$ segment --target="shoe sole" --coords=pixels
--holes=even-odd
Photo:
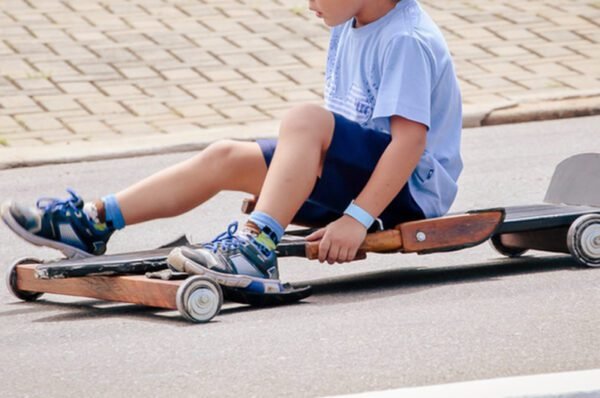
[[[280,282],[269,279],[260,278],[237,274],[227,274],[209,269],[185,256],[180,248],[176,248],[168,254],[167,263],[176,270],[181,272],[208,277],[223,286],[242,289],[247,288],[254,283],[258,283],[263,286],[263,294],[273,294],[282,292],[283,288]]]
[[[93,256],[91,254],[71,246],[52,240],[38,236],[28,231],[19,224],[12,215],[9,210],[13,202],[9,201],[3,203],[0,209],[0,214],[3,221],[13,232],[26,241],[34,245],[42,247],[49,247],[57,250],[63,253],[68,258],[85,258]]]

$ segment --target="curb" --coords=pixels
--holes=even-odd
[[[212,142],[222,139],[231,139],[251,141],[261,138],[277,137],[278,120],[259,123],[250,123],[245,125],[203,130],[199,128],[171,134],[157,134],[138,137],[123,137],[122,139],[105,141],[99,140],[85,143],[61,144],[28,148],[12,147],[0,147],[0,170],[56,164],[146,156],[161,154],[189,152],[202,150]],[[518,103],[507,101],[502,103],[490,104],[482,107],[475,105],[465,105],[463,120],[463,127],[467,129],[485,126],[551,120],[565,118],[600,115],[600,90],[576,95],[542,99],[533,99]],[[264,133],[255,133],[260,130]]]
[[[550,98],[534,98],[516,103],[508,101],[489,105],[482,107],[466,105],[463,120],[463,128],[472,128],[486,126],[552,120],[566,118],[600,115],[600,91],[596,90],[574,95],[567,95]]]

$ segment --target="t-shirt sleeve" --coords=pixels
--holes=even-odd
[[[381,81],[377,96],[372,118],[386,118],[396,115],[425,125],[430,129],[431,111],[431,100],[432,78],[433,73],[432,62],[427,51],[416,38],[403,35],[393,39],[385,50],[382,68]]]

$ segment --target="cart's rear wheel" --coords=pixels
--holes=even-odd
[[[18,289],[17,284],[17,266],[27,263],[41,264],[43,262],[36,258],[29,257],[26,257],[15,260],[7,269],[5,278],[7,287],[10,292],[16,297],[22,300],[27,301],[34,301],[38,299],[44,293],[37,292],[33,292],[25,291]]]
[[[600,214],[589,214],[577,218],[571,225],[568,231],[567,238],[567,245],[570,252],[575,259],[581,264],[592,267],[600,267]]]
[[[219,284],[210,279],[200,276],[194,276],[185,280],[178,289],[176,297],[176,302],[177,308],[183,317],[193,322],[202,323],[208,322],[219,313],[223,302],[223,294]]]
[[[501,240],[501,235],[493,235],[490,241],[491,245],[496,251],[502,255],[512,258],[519,257],[525,253],[529,249],[518,248],[514,248],[508,247],[503,244]]]

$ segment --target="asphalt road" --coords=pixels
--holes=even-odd
[[[332,266],[300,260],[282,260],[280,267],[283,280],[295,282],[311,282],[316,293],[301,304],[261,310],[230,304],[210,324],[194,325],[183,321],[176,313],[123,304],[112,304],[94,300],[47,295],[35,303],[22,303],[10,295],[4,286],[0,287],[0,397],[158,396],[319,396],[499,377],[600,368],[600,270],[580,267],[568,257],[536,252],[517,260],[503,259],[486,245],[453,253],[428,255],[371,255],[367,260],[342,266]],[[465,169],[454,211],[541,202],[556,163],[570,155],[583,152],[600,152],[600,117],[465,130],[464,138]],[[32,202],[39,196],[63,196],[65,187],[73,187],[88,198],[115,191],[139,178],[190,155],[169,155],[0,171],[0,197]],[[238,210],[244,194],[228,193],[183,216],[132,227],[115,235],[110,252],[150,248],[186,232],[195,240],[210,239],[233,219],[243,219]],[[27,245],[0,226],[0,268],[4,270],[12,258],[25,255],[56,256],[55,252]]]

